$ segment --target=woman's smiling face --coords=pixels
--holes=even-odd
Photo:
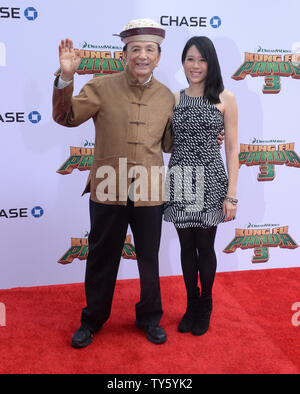
[[[195,45],[193,45],[188,49],[183,65],[185,74],[190,84],[195,84],[204,82],[207,76],[208,67],[206,59],[203,57]]]

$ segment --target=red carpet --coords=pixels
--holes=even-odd
[[[177,325],[184,311],[185,305],[185,295],[182,277],[161,277],[164,312],[162,323],[168,334],[168,341],[162,345],[153,345],[146,340],[143,333],[134,326],[134,306],[139,294],[139,280],[118,280],[111,318],[96,336],[92,345],[85,349],[77,350],[70,347],[71,334],[78,328],[81,309],[84,303],[83,284],[0,290],[0,302],[6,305],[6,326],[0,327],[0,373],[18,373],[22,374],[37,373],[53,373],[170,374],[201,374],[212,373],[225,374],[242,373],[283,374],[287,373],[300,374],[300,326],[292,325],[292,305],[296,302],[300,302],[300,268],[222,273],[217,274],[214,290],[214,308],[211,326],[207,334],[202,337],[195,337],[191,334],[181,334],[177,332]]]

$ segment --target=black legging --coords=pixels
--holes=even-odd
[[[214,248],[214,244],[217,227],[211,227],[207,229],[196,227],[192,228],[177,229],[181,247],[181,261],[188,301],[197,298],[199,294],[198,281],[198,272],[200,277],[201,291],[201,298],[212,297],[212,291],[217,265],[216,256]]]

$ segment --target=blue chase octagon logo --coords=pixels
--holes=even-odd
[[[220,17],[218,16],[214,16],[210,19],[210,23],[211,27],[216,29],[220,27],[222,22]]]
[[[28,118],[31,123],[36,123],[40,122],[41,118],[41,114],[37,111],[33,111],[29,113]]]
[[[36,206],[32,208],[31,212],[32,216],[36,218],[40,218],[44,213],[44,212],[43,208],[39,206]]]
[[[30,21],[34,21],[38,16],[38,11],[33,7],[29,7],[27,8],[26,8],[24,12],[24,16]]]

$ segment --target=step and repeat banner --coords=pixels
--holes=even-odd
[[[162,45],[162,57],[154,76],[175,92],[187,86],[180,59],[185,42],[194,35],[204,35],[212,39],[216,47],[226,88],[235,92],[239,110],[239,155],[240,165],[238,191],[239,206],[236,221],[219,225],[216,240],[218,271],[253,270],[299,266],[300,256],[299,196],[300,156],[299,96],[300,90],[300,33],[294,17],[300,13],[300,0],[291,0],[286,7],[278,0],[266,3],[254,0],[249,4],[236,0],[202,2],[197,0],[188,0],[184,2],[133,0],[126,2],[117,0],[112,4],[89,0],[82,3],[63,0],[41,1],[3,0],[0,7],[0,196],[0,288],[82,282],[84,278],[85,262],[88,251],[89,213],[88,209],[89,195],[81,196],[93,160],[94,130],[92,120],[71,130],[58,125],[52,119],[52,92],[55,75],[59,71],[58,48],[61,39],[68,37],[73,40],[75,48],[81,51],[83,58],[75,76],[75,95],[94,75],[123,71],[125,63],[122,58],[122,42],[113,34],[119,34],[129,20],[141,18],[151,18],[162,24],[166,30],[166,38]],[[164,222],[160,250],[160,272],[162,276],[181,274],[179,242],[173,224]],[[118,278],[138,278],[133,237],[129,228],[123,251]],[[166,154],[164,158],[166,166],[170,157]]]

